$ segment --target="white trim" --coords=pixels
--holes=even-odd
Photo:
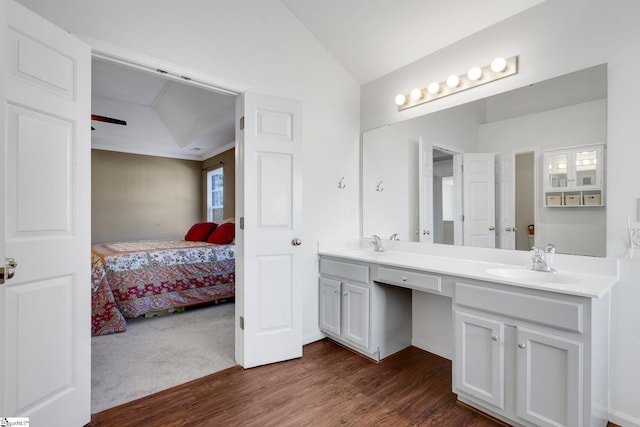
[[[634,427],[640,427],[640,418],[634,417],[630,415],[611,409],[609,409],[609,421],[613,423],[621,426]]]
[[[89,44],[92,50],[92,57],[113,62],[130,67],[156,75],[160,75],[168,79],[177,81],[194,86],[221,93],[235,96],[250,89],[247,85],[213,76],[200,73],[194,70],[185,68],[160,59],[94,39],[83,35],[74,33],[73,35],[78,38]]]

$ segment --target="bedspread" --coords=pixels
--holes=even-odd
[[[136,317],[147,313],[235,297],[235,263],[233,245],[219,245],[202,242],[180,241],[142,241],[99,244],[92,246],[92,335],[99,335],[124,331],[126,327],[125,317]]]

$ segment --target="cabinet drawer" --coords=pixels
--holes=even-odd
[[[329,275],[339,277],[348,280],[358,281],[365,283],[369,283],[369,267],[364,265],[356,264],[329,259],[321,258],[320,261],[320,273],[324,275]]]
[[[456,283],[455,290],[455,304],[524,320],[577,332],[583,333],[583,303],[568,301],[541,296],[520,293],[468,284]]]
[[[442,281],[440,276],[417,272],[385,267],[378,267],[377,281],[385,283],[394,284],[413,289],[438,293],[442,293]]]

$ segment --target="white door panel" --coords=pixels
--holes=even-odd
[[[494,155],[485,153],[472,153],[463,155],[463,180],[464,242],[464,246],[486,247],[491,248],[495,247],[495,192]]]
[[[237,205],[238,215],[244,218],[244,230],[238,229],[239,237],[236,241],[237,270],[237,318],[243,317],[244,329],[237,328],[236,360],[246,368],[301,357],[302,353],[302,296],[300,264],[300,250],[296,244],[301,220],[301,174],[299,165],[302,141],[301,102],[246,92],[240,100],[240,111],[244,116],[244,130],[238,129],[239,143],[238,181],[243,187],[238,193],[242,199]]]
[[[56,423],[83,425],[90,421],[90,92],[90,47],[11,0],[3,4],[3,30],[6,42],[1,57],[5,71],[2,98],[2,152],[6,154],[6,162],[0,163],[0,190],[6,201],[0,217],[0,263],[7,257],[14,258],[18,265],[14,277],[0,287],[0,346],[4,349],[0,365],[0,416],[29,417],[31,425],[49,425]]]
[[[418,167],[419,173],[419,242],[433,243],[433,230],[434,226],[433,211],[433,145],[419,137],[419,163]]]
[[[515,249],[515,238],[516,234],[515,219],[515,157],[514,153],[510,151],[496,155],[496,225],[496,247],[504,249]]]

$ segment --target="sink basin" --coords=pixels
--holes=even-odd
[[[526,281],[540,283],[567,284],[576,284],[581,282],[574,278],[558,273],[554,273],[534,271],[526,269],[512,268],[493,268],[487,270],[487,273],[492,275],[509,279]]]

